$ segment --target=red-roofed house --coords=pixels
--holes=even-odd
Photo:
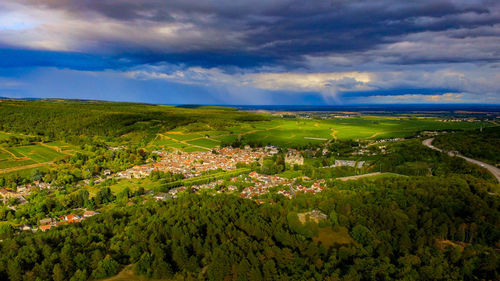
[[[45,231],[51,228],[53,226],[49,224],[50,225],[44,225],[40,226],[40,230],[43,231]]]

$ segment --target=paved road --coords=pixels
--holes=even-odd
[[[448,151],[448,155],[452,156],[456,156],[464,159],[469,162],[480,166],[487,169],[489,171],[496,177],[499,183],[500,183],[500,169],[492,165],[473,159],[467,157],[459,154],[455,154]],[[433,142],[434,138],[430,138],[423,141],[422,144],[428,147],[437,151],[443,152],[444,151],[432,145],[432,140]]]

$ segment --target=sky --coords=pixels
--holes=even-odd
[[[215,1],[173,0],[10,0],[0,2],[0,96],[15,98],[72,98],[171,104],[243,104],[319,105],[419,103],[467,103],[500,104],[500,0],[447,0],[319,0],[315,1],[277,0],[219,0]]]

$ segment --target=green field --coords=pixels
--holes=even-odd
[[[188,141],[189,144],[194,145],[200,146],[208,148],[213,148],[219,145],[220,143],[220,142],[209,139],[203,138],[202,139],[198,139],[193,141]]]
[[[429,130],[461,130],[472,129],[492,125],[484,122],[443,122],[435,117],[360,116],[324,119],[279,119],[275,118],[268,121],[242,122],[236,126],[228,127],[224,130],[208,130],[193,132],[193,124],[183,127],[179,127],[172,131],[164,132],[162,138],[156,138],[152,144],[186,150],[191,150],[197,146],[210,148],[240,140],[244,143],[251,143],[264,145],[295,146],[320,143],[332,140],[345,140],[349,139],[362,140],[393,138],[411,136],[420,131]],[[207,126],[199,126],[203,129]]]
[[[0,150],[0,161],[9,159],[10,157],[11,159],[11,155],[5,151],[4,150]]]
[[[338,225],[336,232],[332,227],[328,227],[320,228],[316,237],[312,237],[314,242],[321,243],[327,248],[334,247],[341,247],[339,246],[354,244],[355,242],[350,235],[347,228]]]
[[[4,169],[14,167],[26,166],[38,163],[30,159],[20,159],[18,160],[6,160],[0,161],[0,169]]]
[[[0,174],[16,172],[20,172],[24,170],[32,171],[34,168],[38,168],[46,166],[52,162],[57,160],[68,154],[72,154],[76,148],[63,143],[54,143],[40,144],[35,144],[26,146],[6,147],[0,147]]]

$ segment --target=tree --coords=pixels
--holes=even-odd
[[[70,281],[86,281],[88,278],[86,270],[81,270],[79,268],[71,278]]]
[[[56,265],[55,263],[53,270],[53,274],[52,276],[54,281],[61,281],[65,280],[65,275],[63,270],[62,269],[60,264],[58,262]]]
[[[40,181],[42,179],[43,175],[39,169],[35,169],[32,173],[31,176],[31,180],[34,181]]]
[[[351,231],[351,236],[359,243],[363,245],[368,245],[371,241],[371,234],[369,229],[362,225],[357,224]]]
[[[99,262],[97,267],[93,272],[92,274],[95,279],[100,279],[112,276],[117,274],[119,266],[119,265],[115,260],[108,256],[103,261]]]

